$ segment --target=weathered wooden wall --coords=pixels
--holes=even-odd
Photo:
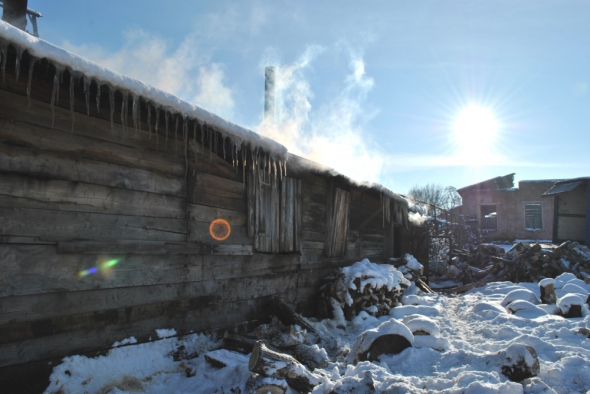
[[[49,105],[54,69],[47,61],[38,62],[32,74],[32,99],[26,97],[27,58],[23,56],[20,82],[15,81],[14,48],[9,47],[5,84],[0,89],[0,367],[109,348],[115,342],[133,335],[141,342],[155,337],[154,328],[175,328],[179,333],[212,330],[268,317],[267,302],[276,294],[309,315],[315,314],[315,297],[324,277],[332,270],[367,257],[379,263],[393,251],[392,231],[384,224],[379,192],[351,185],[331,175],[310,171],[305,160],[291,155],[288,176],[293,179],[293,198],[300,199],[301,212],[293,210],[293,252],[258,253],[248,232],[248,202],[242,167],[233,167],[231,159],[211,152],[212,140],[210,135],[184,145],[181,131],[176,137],[171,130],[165,137],[164,116],[160,117],[158,134],[154,133],[155,116],[152,112],[150,134],[144,102],[139,127],[134,129],[130,113],[123,126],[121,111],[124,97],[116,93],[112,124],[107,89],[93,83],[87,87],[93,99],[101,88],[101,100],[87,107],[82,83],[74,87],[74,112],[70,111],[69,91],[63,87],[54,109]],[[329,195],[334,185],[350,193],[345,255],[325,258],[326,216]],[[224,218],[231,226],[231,234],[225,241],[215,241],[208,232],[212,219]]]
[[[77,87],[74,131],[67,93],[62,86],[59,105],[52,111],[48,103],[52,76],[50,66],[37,65],[34,74],[30,105],[26,96],[26,61],[18,84],[11,70],[9,57],[5,84],[0,94],[0,366],[107,348],[115,341],[134,335],[140,341],[155,337],[154,328],[173,327],[179,332],[204,331],[267,317],[266,303],[274,294],[294,303],[297,281],[291,273],[299,268],[299,254],[278,255],[254,253],[246,229],[246,201],[242,173],[218,155],[213,155],[196,143],[197,159],[184,160],[184,142],[148,134],[144,110],[142,129],[122,128],[120,111],[116,111],[113,132],[109,118],[108,104],[98,113],[93,103],[89,118]],[[216,218],[225,218],[232,226],[231,236],[221,243],[209,236],[209,223]],[[101,264],[113,260],[118,263],[101,271]],[[79,275],[93,267],[99,268],[95,274]],[[120,109],[122,96],[115,95]]]

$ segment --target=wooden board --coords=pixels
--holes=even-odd
[[[86,183],[6,173],[0,172],[0,206],[9,207],[48,209],[58,211],[87,212],[182,219],[186,218],[186,202],[184,198]]]
[[[185,171],[185,162],[184,157],[161,154],[131,146],[127,146],[95,137],[77,135],[70,132],[30,123],[29,121],[15,121],[7,116],[7,108],[3,106],[0,110],[0,139],[24,146],[41,150],[54,152],[124,165],[178,177],[184,177]]]
[[[25,362],[93,351],[110,348],[114,342],[133,336],[140,342],[145,342],[155,335],[154,328],[175,328],[179,335],[190,331],[197,332],[232,326],[245,321],[265,318],[269,315],[266,307],[271,297],[263,297],[258,299],[218,304],[211,304],[184,311],[176,309],[171,304],[170,313],[129,323],[121,322],[104,327],[90,330],[82,330],[26,340],[21,342],[14,342],[0,346],[0,367]],[[221,309],[225,313],[218,313]],[[278,296],[287,295],[282,293]]]
[[[209,223],[218,218],[225,219],[232,226],[246,226],[247,222],[246,213],[244,212],[237,211],[194,204],[187,204],[188,208],[188,218],[193,221],[200,222],[205,222]]]
[[[0,272],[0,297],[16,295],[39,294],[51,292],[76,291],[106,288],[150,285],[202,280],[202,257],[198,255],[127,255],[101,255],[55,254],[55,246],[39,245],[18,245],[2,244],[0,248],[0,259],[3,263],[3,268]],[[93,267],[98,268],[96,273],[83,276],[80,273]],[[101,270],[107,261],[118,260],[110,269]]]
[[[142,255],[172,255],[176,254],[189,255],[253,255],[252,245],[246,245],[216,242],[216,244],[171,242],[147,241],[117,241],[72,241],[58,242],[57,249],[58,253],[72,253],[92,255],[112,254],[121,255],[133,254]]]
[[[254,253],[254,256],[228,256],[227,258],[221,259],[210,256],[203,256],[203,270],[204,280],[243,277],[295,271],[299,269],[299,254],[287,254],[283,255],[277,254],[272,254]]]
[[[131,307],[135,305],[142,305],[210,295],[219,295],[223,302],[236,302],[241,300],[255,298],[278,293],[283,291],[294,292],[296,284],[291,272],[276,274],[271,274],[234,278],[184,282],[143,286],[110,288],[80,291],[67,291],[52,293],[6,297],[0,297],[0,325],[12,324],[72,315],[90,313],[96,311],[116,309]],[[187,276],[186,280],[192,279]]]
[[[29,175],[96,184],[102,185],[184,197],[186,190],[184,179],[165,176],[149,171],[90,159],[86,159],[11,145],[5,143],[0,143],[0,171]]]
[[[49,240],[69,240],[80,239],[97,240],[118,239],[181,242],[186,241],[186,220],[176,219],[90,213],[57,211],[37,209],[0,207],[0,216],[2,223],[0,230],[0,235],[7,236],[34,236]]]
[[[248,235],[247,227],[243,226],[231,226],[231,232],[228,238],[223,241],[216,241],[210,234],[209,228],[210,226],[210,222],[206,222],[188,221],[188,229],[187,242],[202,243],[214,245],[236,244],[241,245],[253,245],[252,240]]]

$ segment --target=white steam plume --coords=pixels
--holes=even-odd
[[[310,45],[297,61],[289,65],[274,64],[277,68],[276,87],[276,104],[277,108],[276,121],[264,119],[257,128],[258,132],[283,144],[293,153],[330,167],[354,179],[373,182],[378,181],[386,159],[378,148],[373,147],[363,128],[363,121],[372,116],[364,107],[368,93],[374,85],[374,80],[366,75],[362,58],[358,53],[348,50],[350,71],[344,80],[343,88],[339,95],[319,109],[312,108],[311,101],[313,93],[304,74],[311,64],[326,48]]]

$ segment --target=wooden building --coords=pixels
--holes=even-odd
[[[590,245],[590,182],[588,177],[583,177],[556,182],[548,191],[543,194],[543,199],[553,199],[554,215],[552,234],[552,239],[554,243],[560,243],[567,240],[576,241]]]
[[[322,279],[332,269],[367,257],[376,262],[405,252],[400,241],[408,224],[407,201],[379,185],[360,186],[331,170],[288,153],[284,147],[152,87],[110,71],[0,22],[1,85],[0,89],[0,367],[111,348],[113,343],[134,335],[139,342],[155,339],[155,328],[175,328],[179,334],[236,327],[240,323],[268,318],[268,299],[278,295],[307,315],[315,313],[315,296]]]

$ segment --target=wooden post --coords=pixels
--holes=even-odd
[[[2,20],[22,30],[25,30],[27,22],[26,18],[27,6],[28,0],[3,0],[3,11]]]

